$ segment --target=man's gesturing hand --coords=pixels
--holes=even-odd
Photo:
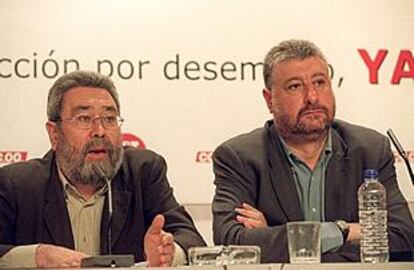
[[[165,222],[164,216],[158,214],[154,219],[151,225],[147,231],[144,240],[144,248],[149,267],[160,266],[164,267],[171,266],[174,257],[175,249],[174,240],[173,235],[162,230]]]

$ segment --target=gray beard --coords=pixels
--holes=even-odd
[[[325,135],[331,126],[331,122],[325,121],[322,127],[316,128],[308,128],[300,123],[291,126],[287,126],[282,120],[278,119],[276,122],[276,127],[281,136],[286,140],[310,142],[315,141]]]
[[[279,133],[283,139],[292,141],[313,142],[317,140],[326,135],[333,123],[333,119],[334,118],[330,119],[329,114],[327,108],[316,105],[311,105],[299,111],[297,118],[292,120],[287,114],[282,113],[275,118],[276,127]],[[325,111],[325,118],[320,126],[314,127],[310,127],[305,123],[300,121],[301,115],[305,112],[311,109],[321,109]]]
[[[62,172],[71,184],[75,185],[78,184],[92,186],[98,189],[106,185],[117,172],[119,169],[122,162],[123,152],[122,146],[114,146],[109,140],[102,138],[93,138],[82,148],[80,152],[66,142],[63,133],[59,139],[62,143],[60,147],[58,146],[56,150],[57,161]],[[85,158],[89,150],[97,145],[104,146],[109,159],[86,163]]]

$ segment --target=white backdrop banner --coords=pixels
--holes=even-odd
[[[63,74],[76,69],[95,70],[112,77],[119,91],[121,102],[121,114],[126,120],[123,126],[125,144],[151,149],[165,156],[169,167],[168,176],[178,198],[182,203],[210,203],[214,192],[211,153],[224,140],[263,125],[271,117],[260,94],[263,87],[262,72],[263,57],[270,48],[284,39],[297,38],[311,40],[323,50],[331,64],[333,86],[337,101],[337,117],[355,123],[373,128],[384,134],[388,128],[392,128],[408,151],[410,160],[414,161],[414,112],[413,108],[414,94],[414,0],[391,0],[341,1],[319,0],[310,1],[176,0],[127,1],[117,0],[70,1],[60,0],[27,1],[1,0],[0,5],[0,96],[2,103],[0,107],[0,166],[14,162],[42,156],[50,147],[45,129],[47,92],[54,81]],[[408,200],[414,201],[414,191],[403,163],[398,158],[396,164],[400,187]]]

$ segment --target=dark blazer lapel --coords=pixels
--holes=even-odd
[[[274,125],[269,122],[266,126],[267,130],[267,155],[270,172],[271,183],[279,203],[285,214],[288,221],[292,221],[303,220],[304,218],[293,175],[293,171],[285,157],[284,152]]]
[[[56,245],[63,246],[69,248],[74,249],[74,243],[72,231],[63,191],[61,183],[58,176],[56,164],[53,159],[51,167],[51,174],[49,187],[46,193],[45,204],[44,219],[46,226],[48,232],[52,243]]]
[[[340,219],[347,219],[342,215],[347,212],[346,208],[346,194],[347,176],[346,172],[348,171],[349,158],[347,152],[347,146],[335,129],[332,129],[332,141],[333,153],[328,165],[325,177],[325,213],[326,221],[332,221]],[[338,209],[339,205],[343,209]]]
[[[117,240],[118,240],[126,222],[128,214],[128,210],[130,203],[131,197],[131,193],[122,186],[128,181],[124,178],[122,173],[118,173],[116,177],[111,181],[113,202],[113,207],[112,230],[111,229],[112,240],[111,238],[112,250]],[[101,238],[101,252],[106,255],[107,252],[107,236],[109,224],[108,205],[108,197],[106,197],[105,203],[102,215]]]

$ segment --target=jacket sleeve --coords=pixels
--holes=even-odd
[[[16,212],[17,212],[16,205],[13,199],[15,197],[13,194],[13,188],[11,178],[9,171],[7,167],[2,167],[4,168],[0,168],[0,256],[2,256],[14,247],[14,238],[15,232],[14,230],[15,226]]]
[[[144,181],[144,211],[146,216],[146,220],[150,223],[157,214],[163,214],[165,218],[166,222],[164,230],[173,234],[175,242],[181,246],[186,253],[190,247],[197,246],[205,246],[206,244],[197,230],[190,216],[183,206],[179,205],[174,196],[173,191],[166,178],[167,166],[165,160],[157,154],[152,162],[151,168],[147,175],[148,177]],[[146,227],[150,226],[148,223]]]
[[[215,195],[212,203],[213,219],[213,234],[215,244],[232,245],[258,245],[261,249],[261,260],[263,263],[276,262],[288,262],[288,255],[286,225],[282,224],[265,228],[247,229],[240,223],[236,219],[236,215],[235,208],[240,206],[244,202],[256,207],[257,198],[258,180],[259,177],[255,171],[254,166],[240,156],[235,149],[228,145],[220,145],[213,154],[213,162],[215,177],[214,183],[216,187]]]

